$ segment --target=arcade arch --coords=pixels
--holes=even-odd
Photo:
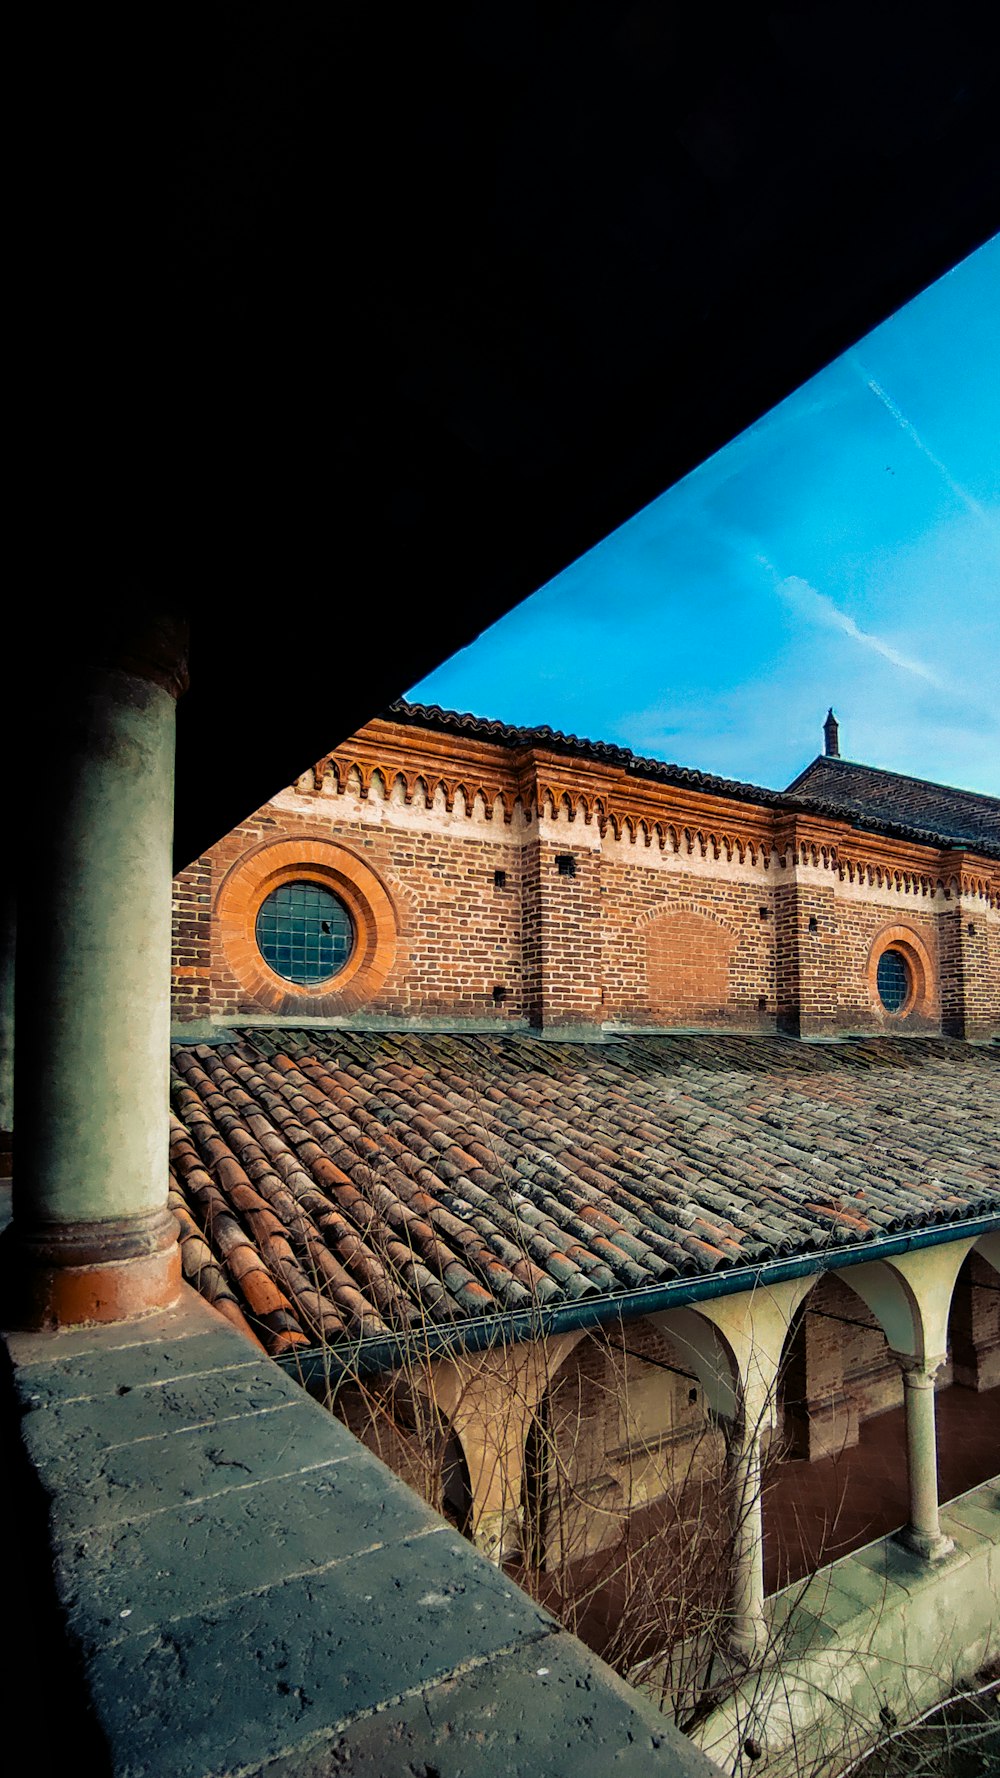
[[[775,1554],[780,1527],[789,1523],[789,1479],[795,1463],[804,1474],[849,1455],[870,1422],[901,1406],[906,1412],[887,1424],[879,1455],[892,1481],[879,1505],[895,1497],[901,1538],[916,1555],[934,1561],[952,1548],[939,1522],[935,1390],[952,1384],[980,1391],[1000,1386],[1000,1234],[948,1242],[624,1321],[431,1362],[422,1381],[396,1379],[342,1393],[336,1409],[355,1431],[498,1564],[515,1564],[567,1621],[579,1622],[578,1600],[607,1604],[605,1627],[626,1621],[637,1634],[648,1617],[651,1639],[677,1633],[708,1612],[736,1654],[751,1660],[766,1643],[764,1556],[767,1536],[772,1586],[788,1577]],[[820,1540],[799,1574],[892,1527],[851,1525],[845,1511],[833,1546]],[[612,1610],[625,1585],[635,1589],[627,1612]],[[765,1503],[771,1483],[782,1509]]]

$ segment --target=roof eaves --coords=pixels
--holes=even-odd
[[[349,1377],[363,1378],[384,1374],[414,1358],[442,1360],[504,1344],[513,1344],[601,1326],[746,1292],[788,1280],[846,1268],[989,1233],[1000,1228],[1000,1211],[807,1253],[775,1257],[750,1266],[736,1266],[617,1293],[611,1292],[549,1307],[539,1306],[440,1324],[422,1324],[415,1333],[355,1338],[347,1346],[301,1348],[276,1355],[276,1360],[306,1383]]]
[[[806,813],[822,819],[845,822],[858,831],[931,847],[965,850],[990,859],[1000,859],[1000,844],[986,839],[972,841],[966,836],[874,815],[849,804],[796,793],[796,788],[827,756],[815,758],[786,790],[779,791],[741,781],[730,780],[692,768],[638,756],[614,743],[592,741],[548,728],[519,728],[495,720],[399,700],[382,713],[383,719],[441,732],[472,736],[510,747],[537,746],[618,766],[630,775],[790,813]],[[963,791],[989,805],[994,799]]]

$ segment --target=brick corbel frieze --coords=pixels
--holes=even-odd
[[[473,735],[441,733],[377,718],[312,767],[311,786],[317,793],[329,774],[342,792],[353,769],[362,799],[368,798],[373,775],[379,772],[389,794],[401,778],[405,805],[422,804],[421,779],[429,807],[440,787],[446,811],[453,812],[461,790],[468,819],[479,795],[488,820],[499,801],[508,824],[519,805],[528,820],[547,815],[598,826],[601,835],[707,858],[768,865],[774,856],[784,864],[828,870],[839,879],[921,895],[962,893],[1000,907],[1000,871],[995,863],[967,850],[941,848],[867,832],[846,819],[772,808],[748,801],[648,779],[611,763],[537,746],[511,747]]]
[[[992,908],[1000,907],[1000,870],[995,861],[988,860],[967,849],[951,848],[940,853],[940,871],[952,893],[983,900]]]
[[[510,822],[520,789],[520,774],[510,749],[471,737],[462,738],[413,729],[376,718],[348,741],[325,757],[313,767],[313,786],[318,792],[326,775],[331,772],[343,792],[352,769],[357,771],[362,799],[368,796],[374,772],[379,771],[389,793],[398,778],[403,780],[405,806],[413,805],[422,779],[429,807],[439,786],[443,789],[446,809],[451,812],[461,787],[468,815],[478,793],[483,797],[487,818],[491,818],[497,798],[502,802],[505,822]]]

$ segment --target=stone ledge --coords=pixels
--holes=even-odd
[[[273,1363],[261,1357],[187,1291],[177,1312],[122,1326],[8,1338],[8,1353],[25,1454],[48,1501],[47,1541],[59,1607],[54,1636],[67,1644],[81,1676],[75,1709],[87,1724],[62,1723],[69,1742],[82,1726],[104,1747],[107,1771],[135,1778],[213,1778],[218,1773],[402,1775],[421,1768],[466,1778],[617,1771],[701,1778],[717,1771],[704,1756],[431,1511]]]
[[[658,1727],[636,1723],[634,1693],[605,1668],[597,1689],[582,1671],[581,1644],[562,1631],[538,1643],[505,1651],[487,1664],[470,1664],[435,1686],[374,1716],[358,1720],[312,1756],[278,1759],[254,1771],[254,1778],[386,1778],[386,1774],[434,1772],[448,1778],[483,1772],[494,1778],[579,1778],[643,1778],[659,1770],[719,1774],[714,1764],[689,1768],[685,1760],[691,1744],[681,1741],[682,1761],[670,1766],[678,1732],[661,1716]]]
[[[873,1542],[775,1596],[766,1604],[772,1635],[768,1658],[695,1732],[696,1741],[729,1772],[748,1778],[754,1763],[744,1753],[748,1735],[761,1746],[771,1778],[793,1778],[805,1769],[841,1769],[876,1740],[881,1730],[880,1710],[886,1706],[903,1722],[946,1697],[956,1681],[972,1674],[1000,1645],[1000,1478],[995,1478],[949,1503],[941,1512],[942,1529],[956,1540],[956,1550],[942,1561],[923,1562],[890,1537]]]

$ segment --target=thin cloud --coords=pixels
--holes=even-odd
[[[781,579],[766,557],[758,555],[757,560],[774,578],[778,592],[799,610],[801,614],[812,621],[841,632],[898,668],[940,689],[945,689],[943,682],[923,662],[906,655],[872,632],[861,629],[847,613],[841,610],[829,596],[820,592],[801,576],[790,576]]]
[[[975,497],[953,477],[947,467],[925,444],[915,427],[884,388],[877,380],[868,374],[864,366],[855,359],[855,366],[870,392],[877,398],[895,422],[942,477],[949,490],[965,505],[968,510],[993,529],[994,522],[991,516]]]

